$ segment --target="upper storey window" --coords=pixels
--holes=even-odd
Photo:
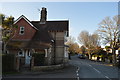
[[[22,35],[24,34],[24,27],[20,27],[20,31],[19,34]]]

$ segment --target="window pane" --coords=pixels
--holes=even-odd
[[[23,32],[25,31],[21,31],[21,34],[25,33]]]
[[[21,30],[24,30],[24,27],[21,27]]]
[[[20,27],[20,34],[24,34],[24,27]]]

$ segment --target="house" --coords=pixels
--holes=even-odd
[[[41,52],[45,54],[45,61],[47,65],[55,64],[59,64],[64,62],[68,60],[67,51],[67,49],[64,43],[65,43],[66,39],[69,35],[69,22],[68,20],[52,21],[47,21],[47,12],[46,8],[43,7],[41,11],[41,16],[40,21],[31,21],[27,19],[24,15],[22,15],[13,23],[19,27],[16,29],[16,33],[14,35],[12,39],[7,46],[7,51],[8,49],[9,54],[15,54],[17,58],[18,57],[21,58],[24,65],[29,65],[31,60],[32,54],[35,53],[41,53]]]

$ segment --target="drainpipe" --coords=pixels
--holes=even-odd
[[[56,58],[55,60],[56,56],[56,32],[54,32],[54,61],[53,61],[55,65],[56,63]]]

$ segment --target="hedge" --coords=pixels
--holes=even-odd
[[[45,53],[33,53],[32,55],[34,58],[34,66],[41,66],[45,65]]]
[[[3,74],[5,72],[11,72],[15,70],[14,67],[15,55],[13,54],[3,54],[2,57],[2,70]]]

